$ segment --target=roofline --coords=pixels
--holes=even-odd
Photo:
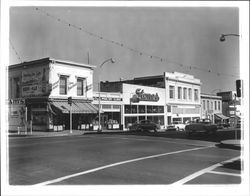
[[[51,62],[51,63],[55,62],[65,64],[77,66],[90,68],[93,69],[97,67],[93,65],[89,65],[75,62],[71,61],[67,61],[58,59],[51,58],[49,57],[45,57],[47,58],[37,59],[39,60],[34,60],[30,61],[17,64],[10,65],[9,68],[10,69],[22,66],[26,66],[39,63],[46,62]]]

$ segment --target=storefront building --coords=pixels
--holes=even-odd
[[[230,118],[222,114],[222,97],[220,96],[211,95],[207,94],[201,94],[201,103],[202,107],[201,112],[201,118],[204,119],[210,119],[212,123],[226,123],[228,120]]]
[[[102,129],[112,130],[121,129],[122,129],[121,118],[122,113],[123,101],[122,94],[120,93],[115,92],[111,93],[105,92],[93,92],[93,103],[98,109],[100,103],[100,107],[101,115],[100,122]]]
[[[240,98],[236,96],[236,91],[226,91],[222,92],[218,92],[217,95],[222,97],[222,112],[225,116],[229,117],[229,124],[232,126],[236,127],[241,125],[242,115],[241,110],[242,112],[241,98]]]
[[[162,128],[166,127],[166,112],[165,95],[165,91],[163,88],[159,88],[139,85],[134,84],[130,84],[119,82],[104,82],[106,83],[101,83],[101,87],[102,91],[107,91],[108,94],[120,93],[122,99],[120,111],[120,129],[127,130],[129,126],[136,122],[147,119],[159,124]],[[109,106],[113,101],[109,100]],[[103,94],[103,92],[100,93]]]
[[[93,99],[93,70],[95,66],[66,61],[58,60],[50,58],[46,58],[9,66],[9,106],[10,108],[9,119],[12,119],[12,111],[14,107],[17,108],[17,105],[11,104],[17,100],[21,99],[25,109],[24,115],[25,121],[24,125],[35,131],[59,131],[65,129],[69,129],[69,114],[72,113],[73,129],[78,129],[82,127],[82,125],[91,125],[93,120],[97,116],[98,110],[92,103]],[[11,124],[15,123],[11,120],[9,121],[10,129],[14,128]],[[69,99],[72,104],[69,104]]]
[[[166,72],[164,73],[165,83],[166,96],[167,114],[167,125],[177,121],[182,123],[186,123],[188,121],[192,121],[200,118],[201,109],[200,98],[201,80],[194,78],[194,76],[182,73],[176,72],[170,73]]]

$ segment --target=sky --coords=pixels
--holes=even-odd
[[[201,92],[209,94],[224,91],[235,90],[235,80],[239,78],[239,37],[227,37],[225,42],[219,42],[220,35],[231,33],[239,34],[240,25],[239,18],[239,9],[235,7],[142,7],[138,6],[130,7],[78,7],[10,7],[10,28],[9,37],[11,44],[9,48],[10,64],[15,64],[24,61],[30,61],[46,57],[82,63],[98,66],[94,71],[94,90],[97,90],[98,77],[103,81],[113,81],[121,78],[126,79],[143,76],[160,75],[164,72],[180,72],[190,74],[202,81]],[[109,58],[113,58],[115,63],[106,62],[100,70],[100,65]],[[85,29],[80,30],[71,25]],[[234,76],[227,76],[223,74],[228,74]],[[114,44],[117,42],[123,45]]]

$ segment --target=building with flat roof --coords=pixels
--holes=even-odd
[[[89,124],[96,116],[99,110],[92,104],[93,98],[93,71],[96,66],[49,58],[45,58],[36,60],[8,66],[9,82],[9,130],[15,130],[19,127],[29,127],[33,130],[58,130],[69,129],[69,114],[72,113],[73,129],[77,129],[80,124]],[[68,102],[69,96],[72,101],[71,106]]]

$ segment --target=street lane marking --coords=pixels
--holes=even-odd
[[[215,147],[213,146],[205,146],[207,147],[203,147],[188,149],[171,152],[158,154],[144,157],[137,158],[135,159],[131,159],[126,161],[116,162],[117,163],[110,164],[92,169],[80,172],[62,177],[47,181],[33,185],[34,186],[38,186],[47,185],[59,182],[64,180],[82,175],[83,175],[95,172],[106,169],[112,167],[138,161],[160,157],[168,155],[176,154],[186,152],[198,150],[209,148]]]
[[[211,166],[196,172],[180,180],[173,183],[171,184],[174,185],[182,185],[189,181],[193,180],[195,178],[211,171],[218,167],[223,166],[223,164],[227,163],[240,159],[240,156],[238,156],[233,158]]]
[[[225,172],[211,171],[206,172],[209,173],[222,175],[226,175],[233,176],[241,177],[241,174],[237,174],[233,173]]]

